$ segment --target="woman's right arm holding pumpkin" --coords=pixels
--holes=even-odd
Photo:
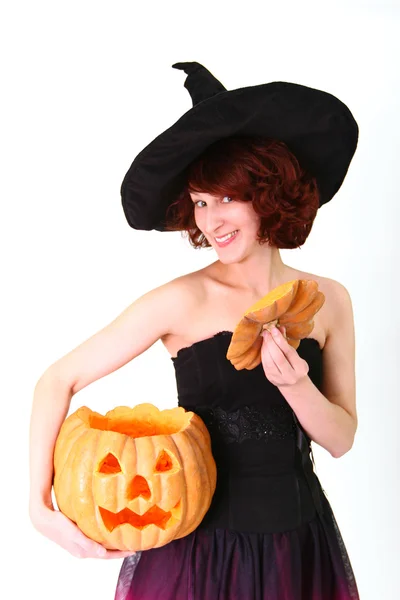
[[[183,311],[190,310],[191,296],[180,277],[143,295],[130,305],[113,321],[73,350],[58,360],[45,371],[36,384],[32,406],[30,428],[30,481],[29,514],[35,528],[76,556],[85,557],[122,557],[133,553],[107,550],[83,534],[74,523],[53,507],[51,495],[53,475],[53,452],[60,428],[67,415],[73,395],[91,383],[115,371],[152,346],[158,339],[174,330]]]

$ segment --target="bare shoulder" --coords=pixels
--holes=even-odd
[[[335,338],[335,343],[339,345],[341,343],[348,351],[353,359],[355,352],[355,329],[353,305],[352,299],[349,290],[341,283],[335,280],[330,279],[328,283],[329,287],[330,317],[328,333],[328,340],[332,346]]]
[[[167,338],[184,335],[189,323],[193,321],[194,316],[201,306],[205,304],[207,296],[207,291],[205,281],[205,268],[201,270],[185,274],[174,279],[166,284],[171,304],[171,310],[169,322],[169,328],[161,338],[164,343]]]
[[[326,349],[326,343],[339,318],[345,319],[348,324],[353,320],[352,305],[350,295],[346,287],[337,280],[317,274],[298,270],[293,272],[294,277],[301,279],[310,279],[317,282],[319,291],[323,293],[325,298],[325,302],[316,316],[315,321],[315,328],[313,331],[312,336],[317,338],[320,343],[320,347]]]
[[[340,288],[345,288],[341,283],[331,278],[323,276],[320,274],[313,273],[299,270],[295,272],[297,278],[307,279],[311,279],[317,282],[319,288],[323,293],[327,292],[329,295],[336,290]]]
[[[353,320],[353,312],[351,296],[344,284],[334,279],[326,277],[315,276],[315,280],[318,281],[320,291],[325,294],[325,299],[327,319],[326,321],[327,327],[327,332],[328,337],[332,333],[332,329],[337,323],[339,317],[341,320],[345,319],[348,326]]]

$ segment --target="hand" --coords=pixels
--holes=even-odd
[[[286,387],[291,386],[306,378],[309,370],[309,364],[303,359],[302,359],[294,348],[290,346],[283,334],[285,329],[283,326],[278,329],[273,327],[277,332],[276,337],[272,335],[266,330],[262,331],[263,341],[261,349],[261,358],[264,372],[269,381],[278,387]]]
[[[31,516],[32,523],[38,531],[68,551],[74,556],[80,558],[103,558],[107,559],[116,558],[123,558],[135,554],[135,552],[131,551],[108,550],[100,544],[85,536],[76,524],[59,511],[48,507],[43,507],[40,512],[41,515]]]

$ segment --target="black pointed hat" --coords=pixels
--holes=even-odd
[[[184,70],[187,75],[184,85],[192,97],[193,107],[169,128],[158,136],[138,154],[124,177],[121,188],[122,206],[129,225],[135,229],[164,231],[167,207],[176,200],[186,182],[187,167],[209,146],[220,139],[232,136],[261,136],[283,141],[296,157],[302,167],[317,179],[321,206],[333,198],[342,184],[357,146],[358,138],[358,126],[348,107],[336,97],[326,92],[297,84],[285,82],[273,82],[229,91],[203,66],[195,61],[173,64],[173,68]]]

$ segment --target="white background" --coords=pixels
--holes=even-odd
[[[182,72],[171,68],[172,63],[193,60],[203,64],[229,89],[281,80],[304,84],[331,92],[349,105],[360,126],[359,146],[343,186],[331,202],[321,208],[305,247],[281,253],[286,264],[341,281],[351,294],[355,316],[357,397],[359,428],[353,449],[338,461],[314,444],[317,472],[328,495],[347,546],[363,600],[398,599],[399,521],[398,299],[399,139],[399,4],[356,2],[180,2],[88,1],[4,2],[0,14],[1,74],[1,226],[2,316],[1,503],[2,575],[0,581],[0,598],[113,599],[121,560],[77,559],[35,531],[28,518],[28,432],[33,389],[40,375],[52,363],[111,321],[138,296],[166,281],[216,260],[213,250],[194,251],[179,233],[139,232],[129,228],[122,211],[119,189],[124,175],[137,153],[192,106]],[[102,413],[116,405],[150,401],[162,408],[177,405],[173,364],[160,340],[148,351],[118,371],[82,390],[72,399],[71,412],[84,404]]]

